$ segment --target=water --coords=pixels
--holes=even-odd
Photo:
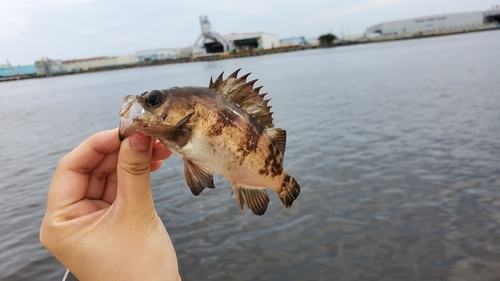
[[[0,83],[2,137],[0,141],[1,166],[0,175],[0,280],[59,280],[64,275],[64,267],[39,244],[38,235],[52,174],[59,158],[96,131],[117,127],[119,120],[117,113],[123,96],[157,88],[191,85],[207,85],[210,77],[226,70],[226,75],[241,66],[242,73],[250,72],[272,99],[275,123],[289,132],[284,167],[301,184],[302,193],[290,209],[283,208],[277,196],[273,193],[268,211],[263,217],[254,216],[250,211],[240,212],[234,198],[229,196],[231,183],[216,176],[216,190],[206,190],[198,197],[193,196],[183,181],[183,164],[173,156],[153,176],[153,193],[157,209],[171,236],[178,255],[181,274],[185,280],[499,280],[500,270],[500,96],[498,47],[500,43],[500,30],[478,33],[394,42],[361,45],[228,60],[151,67],[41,79]]]

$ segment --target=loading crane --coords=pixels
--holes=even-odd
[[[228,41],[217,32],[215,30],[209,21],[207,16],[200,16],[199,19],[202,32],[196,41],[192,48],[193,52],[193,56],[196,52],[194,51],[200,48],[200,42],[202,42],[208,53],[221,53],[221,52],[225,53],[229,51],[230,45]]]

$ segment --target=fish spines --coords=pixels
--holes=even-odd
[[[241,91],[238,96],[233,99],[237,104],[242,104],[253,98],[255,98],[259,96],[249,92],[255,91],[253,90],[256,88],[253,88],[254,84],[258,81],[258,79],[254,79],[254,80],[247,82],[241,87]]]
[[[234,80],[223,89],[223,95],[232,100],[236,102],[237,98],[238,100],[242,95],[247,94],[249,90],[245,89],[248,87],[248,83],[246,83],[246,78],[251,74],[249,73],[239,78]],[[250,90],[252,89],[252,85],[250,85]]]
[[[233,95],[231,99],[237,103],[238,104],[242,104],[249,97],[253,97],[249,93],[254,90],[253,86],[258,80],[259,79],[255,79],[253,80],[248,82],[244,82],[235,92],[234,90],[235,95]]]
[[[214,81],[213,83],[213,78],[212,77],[210,78],[209,87],[210,89],[214,89],[215,85]]]
[[[286,208],[290,208],[293,202],[298,196],[300,193],[300,187],[293,177],[286,175],[284,180],[282,184],[282,189],[280,193],[279,192],[279,197],[282,202],[282,203]]]
[[[263,86],[253,87],[258,80],[257,79],[247,82],[247,79],[250,73],[245,74],[238,78],[237,76],[241,68],[231,73],[224,81],[223,76],[223,72],[214,82],[210,81],[210,88],[212,89],[224,97],[231,100],[253,117],[265,127],[270,128],[274,128],[271,106],[268,105],[270,99],[265,99],[267,93],[261,94],[259,93],[262,87]]]
[[[214,90],[220,94],[228,98],[228,93],[229,95],[232,88],[230,86],[234,85],[236,83],[234,83],[237,79],[237,75],[241,69],[241,68],[230,74],[224,81],[223,76],[222,78],[223,73],[219,76],[220,78],[220,84],[215,87]]]

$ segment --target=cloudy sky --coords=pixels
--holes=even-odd
[[[339,36],[343,27],[344,35],[363,33],[366,28],[381,22],[428,15],[485,10],[496,4],[500,4],[500,0],[245,0],[213,0],[209,1],[195,0],[143,0],[139,1],[123,0],[0,0],[0,64],[5,64],[6,58],[14,65],[32,64],[43,56],[55,59],[65,60],[98,56],[108,56],[134,54],[138,51],[147,49],[184,47],[193,44],[201,32],[199,21],[199,15],[207,15],[214,28],[223,35],[235,32],[250,32],[261,31],[276,34],[283,38],[302,36],[309,38],[316,38],[322,34],[330,32]]]

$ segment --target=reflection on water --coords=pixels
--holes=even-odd
[[[93,132],[118,126],[118,113],[122,96],[153,89],[181,85],[207,85],[210,77],[242,67],[271,96],[276,125],[289,131],[285,169],[301,183],[302,193],[290,209],[284,209],[276,195],[270,193],[271,203],[264,217],[257,217],[248,211],[241,213],[230,193],[230,182],[216,176],[216,190],[205,190],[199,197],[194,197],[184,183],[182,162],[172,156],[153,177],[153,191],[158,212],[168,229],[177,251],[182,276],[187,280],[479,280],[493,280],[500,277],[500,100],[497,75],[500,64],[494,47],[500,44],[499,31],[317,50],[221,61],[172,65],[42,79],[0,83],[1,111],[3,134],[0,147],[2,166],[0,187],[2,202],[0,217],[0,280],[60,279],[65,269],[38,243],[38,230],[44,211],[47,190],[57,160]]]

